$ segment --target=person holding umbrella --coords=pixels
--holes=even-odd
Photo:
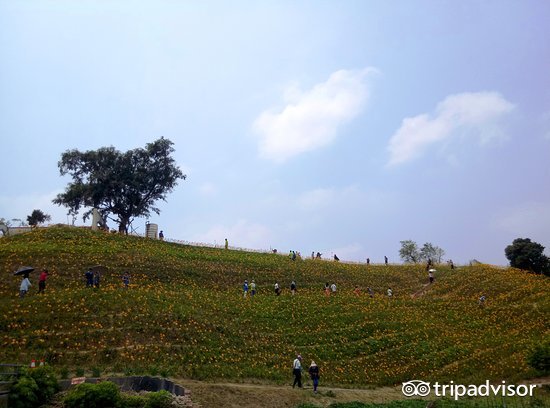
[[[35,269],[32,267],[21,267],[21,268],[17,270],[14,274],[15,275],[23,275],[23,279],[20,286],[20,292],[19,296],[20,298],[24,298],[29,289],[31,285],[29,278],[29,274]]]
[[[25,275],[21,283],[20,288],[20,292],[19,296],[20,298],[24,298],[29,289],[31,285],[29,278],[29,274]]]

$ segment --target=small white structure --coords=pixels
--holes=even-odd
[[[148,223],[146,225],[146,237],[148,238],[157,239],[158,237],[158,224]]]

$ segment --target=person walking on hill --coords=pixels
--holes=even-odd
[[[331,296],[330,295],[330,286],[328,282],[326,282],[324,288],[326,298],[327,297]]]
[[[125,289],[128,289],[129,285],[130,278],[129,277],[128,273],[125,273],[122,278],[123,284]]]
[[[374,294],[374,292],[372,288],[370,287],[368,287],[367,290],[368,294],[370,298],[373,298]]]
[[[88,269],[85,274],[86,283],[86,287],[93,287],[93,277],[94,279],[93,273],[91,269]]]
[[[437,270],[433,269],[429,269],[428,273],[429,277],[429,282],[431,285],[434,281],[434,272]]]
[[[387,290],[387,295],[390,300],[393,296],[393,291],[390,286]]]
[[[164,240],[164,236],[163,231],[162,229],[159,234],[159,240],[162,241]]]
[[[229,239],[225,238],[225,242],[224,247],[227,251],[228,248],[228,240]]]
[[[31,285],[28,274],[25,274],[21,282],[20,288],[20,292],[19,297],[23,299],[29,290]]]
[[[428,270],[431,269],[432,265],[432,261],[431,258],[429,258],[426,265],[426,271],[430,271]]]
[[[252,280],[251,284],[250,285],[251,293],[251,297],[254,297],[256,293],[256,285],[255,280]]]
[[[280,286],[279,285],[277,281],[274,286],[274,289],[276,296],[279,296],[281,292]]]
[[[312,361],[308,371],[311,379],[313,383],[314,393],[317,393],[317,389],[319,381],[320,376],[319,373],[319,368],[315,362],[316,361]]]
[[[294,280],[291,283],[290,288],[292,295],[295,295],[296,293],[296,288],[297,290],[296,283]]]
[[[244,298],[246,298],[248,293],[249,287],[248,282],[249,281],[245,280],[243,286]]]
[[[93,273],[93,286],[98,289],[99,289],[100,285],[100,272],[101,271],[97,270]]]
[[[331,290],[332,294],[336,294],[337,288],[335,283],[334,282],[331,286]]]
[[[361,291],[360,290],[359,286],[356,285],[353,292],[354,292],[356,296],[360,296]]]
[[[335,254],[334,255],[334,261],[339,261],[339,257]]]
[[[386,256],[384,256],[384,260],[385,266],[388,266],[388,257]]]
[[[38,285],[39,289],[38,290],[38,294],[43,293],[44,293],[46,286],[46,280],[48,276],[48,272],[47,269],[43,269],[39,277]]]
[[[486,296],[484,294],[479,298],[478,302],[479,306],[483,308],[485,306],[486,300]]]
[[[302,356],[298,354],[296,358],[293,363],[293,377],[294,375],[293,389],[297,384],[299,388],[302,388],[301,376],[302,368],[301,362],[302,360]]]

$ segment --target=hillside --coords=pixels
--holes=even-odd
[[[57,227],[0,239],[0,362],[23,363],[44,358],[60,371],[83,369],[107,372],[160,374],[196,379],[257,380],[282,383],[290,380],[291,362],[297,352],[302,353],[306,366],[313,359],[320,365],[323,384],[350,386],[398,384],[412,379],[472,382],[503,379],[517,381],[534,375],[525,364],[525,352],[550,334],[550,280],[518,271],[482,265],[451,270],[445,266],[437,267],[436,283],[429,287],[423,266],[354,265],[316,260],[292,261],[285,256],[186,246],[165,242],[94,232],[85,229]],[[36,295],[38,272],[31,275],[33,286],[27,298],[18,299],[20,278],[11,274],[22,264],[50,270],[46,294]],[[84,277],[85,268],[98,264],[106,267],[100,289],[85,288]],[[241,288],[244,279],[256,279],[258,293],[254,299],[243,299]],[[338,295],[326,298],[322,289],[325,282],[338,284]],[[355,286],[375,288],[375,298],[352,293]],[[130,289],[125,290],[120,280],[124,271],[131,275]],[[291,296],[288,287],[292,278],[298,283],[298,295]],[[476,302],[482,292],[488,297],[487,306],[481,309]],[[273,285],[277,280],[284,289],[281,297],[274,296]],[[388,300],[383,294],[390,285],[394,291],[395,299]]]

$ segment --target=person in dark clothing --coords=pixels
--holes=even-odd
[[[91,269],[88,269],[85,274],[86,282],[86,287],[93,287],[93,273]]]
[[[96,270],[93,275],[93,285],[95,288],[99,288],[100,286],[100,274],[99,270]]]
[[[320,376],[319,373],[319,368],[316,363],[312,361],[308,371],[311,379],[313,381],[314,393],[317,393],[317,389],[319,381]]]

